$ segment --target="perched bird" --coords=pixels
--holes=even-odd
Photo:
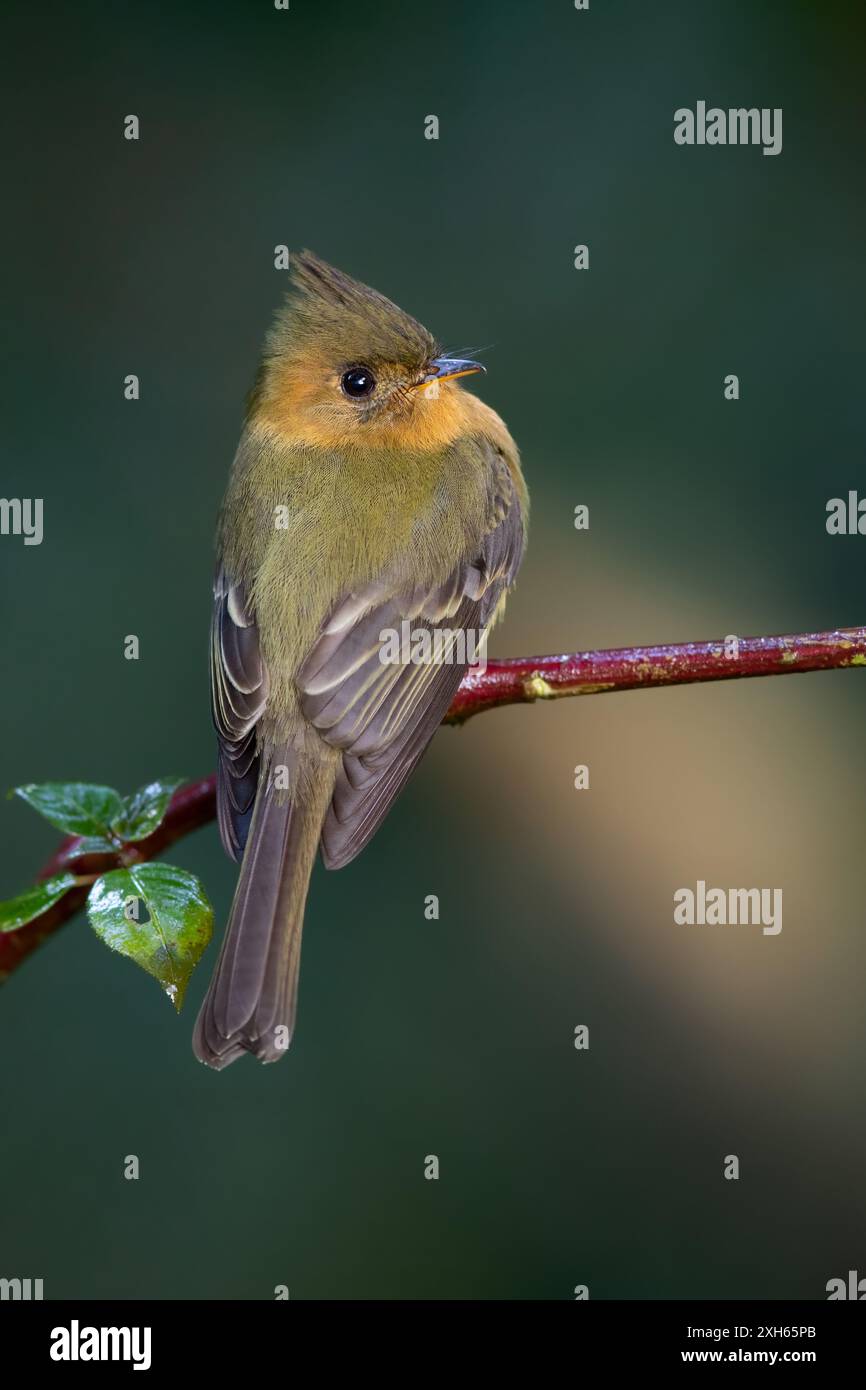
[[[242,865],[222,947],[195,1029],[194,1050],[200,1060],[219,1070],[247,1051],[268,1062],[283,1055],[294,1028],[304,906],[317,847],[329,869],[343,867],[366,845],[428,746],[466,670],[466,654],[451,637],[489,628],[499,615],[523,557],[528,500],[515,445],[499,415],[458,384],[458,378],[484,370],[477,362],[444,356],[427,329],[385,297],[306,252],[293,257],[289,295],[267,338],[219,521],[211,648],[212,708],[219,746],[218,819],[223,846]],[[408,622],[412,631],[445,632],[434,661],[385,662],[381,637]]]

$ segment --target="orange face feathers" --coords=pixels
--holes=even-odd
[[[422,325],[384,296],[305,252],[293,257],[290,293],[267,339],[259,382],[251,404],[250,423],[254,428],[279,435],[285,442],[329,449],[393,449],[424,453],[445,446],[469,428],[474,406],[482,404],[455,385],[454,378],[483,369],[476,363],[439,358],[437,342]]]

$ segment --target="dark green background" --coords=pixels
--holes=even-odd
[[[452,349],[490,345],[482,395],[504,415],[521,446],[534,502],[530,550],[495,651],[518,653],[821,628],[864,622],[863,539],[826,536],[825,501],[866,484],[863,462],[864,290],[863,19],[855,4],[591,3],[356,4],[293,0],[287,14],[261,3],[5,6],[7,140],[3,496],[45,498],[45,543],[1,537],[3,784],[76,777],[131,788],[160,773],[205,774],[214,763],[205,674],[212,531],[263,333],[285,287],[272,248],[309,246],[413,311]],[[565,1298],[582,1282],[594,1298],[823,1297],[827,1279],[866,1265],[863,1187],[866,963],[863,898],[864,678],[844,672],[500,710],[443,734],[363,858],[338,875],[316,870],[308,911],[297,1040],[281,1065],[210,1074],[193,1062],[189,1038],[214,946],[179,1019],[151,980],[105,950],[81,918],[48,943],[1,992],[0,1276],[44,1277],[46,1297],[267,1298],[284,1282],[294,1298]],[[672,892],[696,881],[784,888],[784,931],[674,927]],[[784,108],[784,152],[676,147],[672,112],[697,103]],[[2,894],[24,887],[57,838],[21,803],[2,803]],[[201,873],[223,922],[235,879],[211,826],[174,848],[172,860]],[[123,401],[125,373],[141,375],[141,402]],[[575,243],[590,244],[590,272],[572,269]],[[142,119],[139,144],[121,138],[128,112]],[[726,373],[740,374],[741,401],[722,399]],[[573,507],[590,505],[590,532],[573,531]],[[590,765],[591,790],[572,790],[576,763]],[[141,661],[122,659],[127,633],[140,635]],[[573,1050],[576,1024],[591,1026],[590,1052]],[[740,1182],[721,1177],[727,1153],[741,1157]],[[441,921],[424,920],[426,894],[441,896]],[[123,1156],[135,1153],[142,1178],[123,1180]],[[442,1162],[438,1184],[422,1178],[429,1153]],[[442,122],[439,142],[422,138],[428,113]]]

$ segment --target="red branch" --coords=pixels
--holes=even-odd
[[[446,716],[446,723],[462,723],[475,714],[499,705],[653,687],[866,666],[866,626],[811,634],[719,640],[707,642],[492,661],[483,669],[474,667],[464,679]],[[175,792],[163,822],[149,838],[107,855],[79,855],[77,836],[65,839],[38,876],[43,879],[73,867],[77,875],[88,876],[127,864],[154,858],[179,839],[215,818],[215,779],[212,775]],[[88,887],[75,887],[44,913],[19,930],[0,934],[0,981],[4,981],[36,947],[79,911],[87,898]]]
[[[447,722],[460,722],[476,713],[498,705],[659,686],[689,684],[761,676],[789,674],[866,665],[866,626],[818,633],[768,637],[734,638],[662,646],[604,650],[558,656],[515,658],[489,663],[486,669],[471,669],[462,683],[448,713]]]

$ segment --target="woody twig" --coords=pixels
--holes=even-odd
[[[712,641],[499,660],[469,669],[443,722],[459,725],[477,713],[504,705],[654,687],[866,667],[866,626],[814,633],[750,638],[727,637]],[[173,796],[162,823],[148,838],[100,856],[81,852],[81,838],[71,837],[64,840],[38,876],[43,880],[70,868],[82,880],[118,867],[155,858],[176,841],[214,819],[216,810],[216,778],[211,776],[181,787]],[[6,979],[36,948],[83,907],[88,888],[83,884],[70,889],[58,902],[18,930],[0,934],[0,982]]]

